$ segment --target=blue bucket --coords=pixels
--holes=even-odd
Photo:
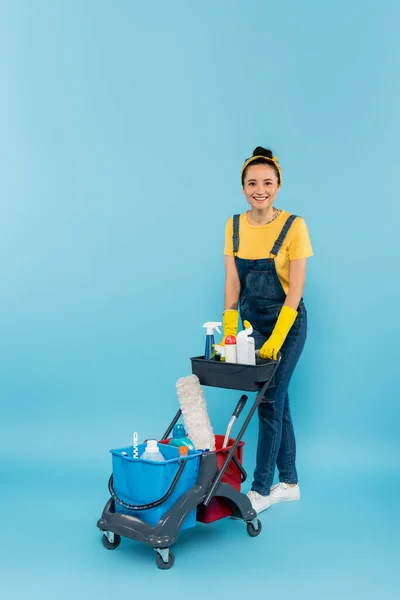
[[[179,448],[159,443],[159,449],[166,461],[161,462],[155,462],[138,458],[133,458],[133,447],[129,446],[124,448],[112,450],[113,485],[115,493],[120,500],[131,505],[139,506],[151,503],[160,499],[167,493],[178,470],[182,460],[186,461],[185,467],[172,493],[164,503],[154,508],[136,511],[127,509],[115,502],[115,512],[120,513],[131,514],[152,525],[156,525],[160,519],[176,502],[181,495],[193,487],[197,481],[200,463],[201,452],[189,451],[189,455],[182,458],[179,454]],[[186,518],[181,529],[186,529],[196,525],[196,508]],[[145,450],[145,444],[139,444],[138,449],[139,457]],[[128,456],[121,455],[124,451]]]

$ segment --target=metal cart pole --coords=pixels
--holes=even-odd
[[[279,355],[274,368],[270,377],[262,386],[260,391],[257,394],[254,402],[249,412],[241,429],[238,434],[232,447],[229,452],[223,465],[213,482],[209,491],[203,503],[206,507],[210,502],[233,456],[255,412],[262,400],[274,376],[280,362],[281,356]]]
[[[180,417],[182,413],[181,409],[179,409],[174,418],[167,429],[163,436],[162,435],[161,441],[165,441],[167,439],[171,432],[173,428],[180,418]]]

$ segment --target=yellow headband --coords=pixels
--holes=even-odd
[[[282,183],[282,171],[280,166],[278,160],[277,156],[274,156],[271,158],[264,156],[258,155],[252,157],[245,161],[245,162],[242,168],[241,175],[243,175],[243,173],[246,168],[250,163],[256,159],[265,159],[265,160],[273,162],[278,170],[280,177],[280,183]]]

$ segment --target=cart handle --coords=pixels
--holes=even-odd
[[[229,463],[232,459],[242,437],[258,406],[262,400],[275,374],[281,359],[281,353],[279,353],[275,363],[274,368],[270,377],[261,387],[251,408],[239,433],[234,442],[222,467],[213,482],[203,503],[206,506],[208,506],[213,496],[216,489],[220,483],[223,476]]]
[[[183,471],[186,465],[186,459],[183,459],[172,482],[170,487],[164,496],[158,500],[147,504],[141,505],[135,505],[129,504],[123,501],[119,498],[115,492],[113,485],[113,474],[111,474],[108,484],[108,488],[112,498],[116,502],[125,509],[139,511],[151,509],[159,506],[165,502],[170,496],[174,490]]]

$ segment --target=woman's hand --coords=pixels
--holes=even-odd
[[[261,348],[259,354],[261,358],[266,359],[276,360],[279,352],[297,316],[297,311],[290,307],[284,305],[281,310],[275,327],[271,335]]]
[[[232,335],[236,337],[238,328],[238,324],[239,316],[238,310],[232,310],[228,310],[224,311],[223,316],[223,339],[220,345],[225,346],[225,340],[228,335]]]

